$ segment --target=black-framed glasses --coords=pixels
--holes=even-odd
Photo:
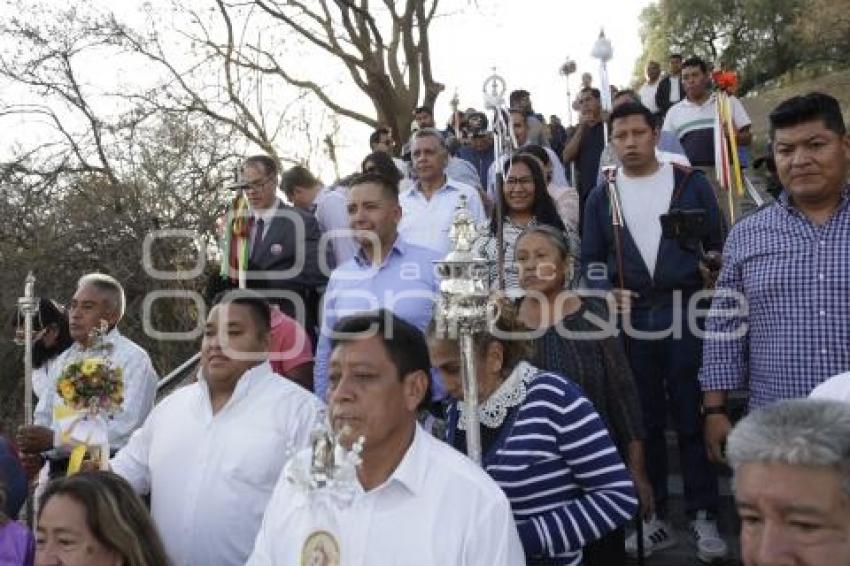
[[[271,178],[271,176],[267,176],[260,179],[253,181],[245,183],[245,190],[248,191],[261,191]]]
[[[522,176],[523,177],[510,176],[506,178],[505,183],[508,185],[532,185],[534,181],[532,175]]]

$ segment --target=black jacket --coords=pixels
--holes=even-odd
[[[684,88],[680,76],[672,77],[669,75],[662,78],[659,82],[655,97],[657,107],[662,118],[670,107],[678,101],[671,102],[670,100],[671,80],[676,80],[679,84],[680,101],[685,98]]]
[[[631,228],[626,225],[623,229],[623,263],[625,287],[640,294],[634,308],[644,308],[669,303],[675,290],[683,291],[686,297],[702,288],[703,282],[698,267],[700,256],[697,250],[684,248],[677,240],[662,237],[660,244],[655,272],[650,274],[631,233]],[[589,289],[607,290],[613,287],[619,278],[607,185],[601,185],[593,189],[588,199],[584,217],[584,231],[581,243],[581,264]],[[705,250],[721,251],[723,243],[723,233],[718,204],[712,188],[702,172],[679,166],[674,166],[674,181],[676,188],[672,197],[670,209],[691,210],[701,210],[705,212],[709,233],[702,242]]]

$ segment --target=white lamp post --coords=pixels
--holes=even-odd
[[[610,85],[607,72],[607,63],[613,56],[613,48],[609,39],[605,37],[604,29],[602,29],[591,51],[591,56],[600,61],[601,104],[603,112],[610,112],[612,108]],[[607,122],[604,122],[604,133],[606,146],[608,142]]]

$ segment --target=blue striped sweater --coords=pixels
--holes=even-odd
[[[483,430],[482,436],[493,438],[491,446],[485,448],[484,467],[506,494],[510,502],[525,552],[529,564],[554,566],[581,565],[583,546],[627,523],[637,512],[638,500],[630,477],[601,419],[577,386],[565,377],[538,370],[526,384],[525,401],[510,410],[499,431]],[[464,430],[458,430],[458,407],[454,403],[449,410],[447,438],[454,446],[463,445]]]

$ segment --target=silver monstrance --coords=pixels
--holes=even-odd
[[[460,341],[461,373],[466,419],[467,456],[480,465],[482,457],[478,408],[478,389],[475,368],[474,336],[487,330],[489,296],[489,260],[476,256],[473,250],[473,243],[478,234],[472,215],[468,209],[465,196],[461,196],[449,234],[453,247],[444,259],[436,262],[438,273],[440,277],[440,292],[435,317],[438,337]]]

